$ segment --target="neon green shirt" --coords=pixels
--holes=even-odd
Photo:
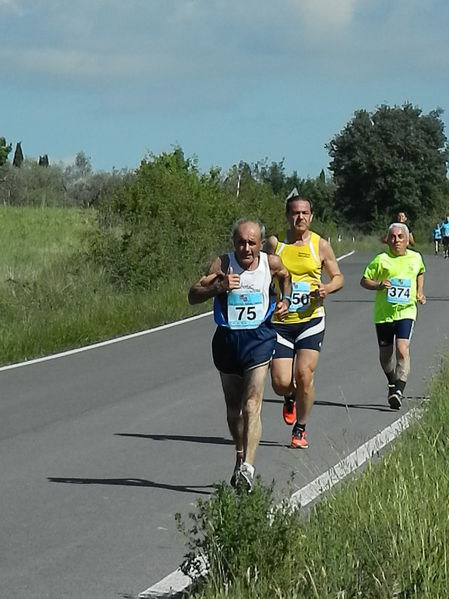
[[[392,289],[385,289],[376,291],[374,310],[374,323],[392,322],[403,319],[416,319],[417,314],[416,285],[417,276],[425,272],[425,267],[421,254],[408,248],[404,256],[396,256],[389,251],[378,254],[366,267],[363,274],[364,278],[380,281],[387,279],[391,281]]]

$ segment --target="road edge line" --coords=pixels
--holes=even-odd
[[[341,482],[350,474],[356,471],[366,462],[377,456],[381,450],[395,439],[401,433],[407,429],[411,422],[419,418],[423,411],[419,406],[410,410],[400,418],[381,431],[324,473],[294,493],[289,500],[290,505],[295,508],[306,506],[315,500],[322,494],[330,490],[337,484]],[[174,598],[187,591],[194,581],[192,577],[185,575],[179,568],[138,595],[138,599],[159,599]]]
[[[58,353],[33,359],[7,365],[0,367],[0,372],[52,360],[103,347],[123,341],[128,340],[170,328],[212,315],[214,311],[209,311],[198,315],[156,327],[114,338]],[[355,253],[355,249],[350,252],[337,258],[337,262]]]
[[[150,329],[133,333],[88,345],[58,353],[4,366],[0,367],[0,372],[47,361],[63,357],[114,344],[123,341],[132,339],[152,333],[167,329],[183,324],[188,323],[213,314],[213,311],[209,311],[204,313],[178,321],[171,323],[169,323]]]
[[[305,507],[340,482],[347,476],[355,471],[372,458],[378,456],[379,452],[398,436],[402,432],[407,429],[411,421],[418,419],[422,408],[417,407],[410,410],[400,418],[381,431],[324,473],[294,493],[290,498],[290,504],[294,507]]]

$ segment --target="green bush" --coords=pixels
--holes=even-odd
[[[185,158],[179,147],[174,152],[142,161],[133,181],[101,203],[99,209],[99,230],[92,241],[91,247],[93,257],[108,269],[113,280],[120,285],[132,288],[146,288],[170,279],[196,276],[206,268],[214,256],[231,248],[230,232],[234,221],[243,216],[260,219],[268,230],[274,230],[283,224],[282,204],[267,187],[250,180],[243,186],[238,198],[227,189],[213,171],[208,175],[200,175],[195,162]]]

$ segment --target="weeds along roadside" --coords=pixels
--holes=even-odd
[[[111,283],[105,269],[88,260],[86,252],[88,236],[95,227],[95,214],[91,211],[66,208],[22,208],[0,207],[0,217],[3,233],[0,242],[0,365],[12,363],[82,346],[179,319],[193,314],[195,310],[186,303],[186,281],[169,281],[151,290],[133,291],[120,290]]]
[[[285,506],[276,506],[272,489],[258,485],[252,495],[237,495],[225,484],[218,486],[209,502],[199,502],[188,523],[178,523],[187,536],[188,546],[187,568],[195,565],[195,556],[202,551],[211,565],[207,581],[191,593],[191,597],[206,599],[230,597],[237,598],[341,598],[442,598],[448,595],[449,517],[447,511],[449,492],[447,457],[449,446],[449,359],[446,358],[431,386],[431,401],[425,404],[422,417],[411,424],[375,464],[371,464],[352,482],[342,484],[313,507],[307,520],[300,510],[292,513],[285,510]]]

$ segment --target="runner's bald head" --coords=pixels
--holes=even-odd
[[[264,225],[257,220],[249,218],[243,217],[234,222],[232,229],[232,239],[235,244],[236,240],[241,226],[248,223],[254,225],[258,229],[260,237],[260,241],[263,242],[265,235],[265,229]]]

